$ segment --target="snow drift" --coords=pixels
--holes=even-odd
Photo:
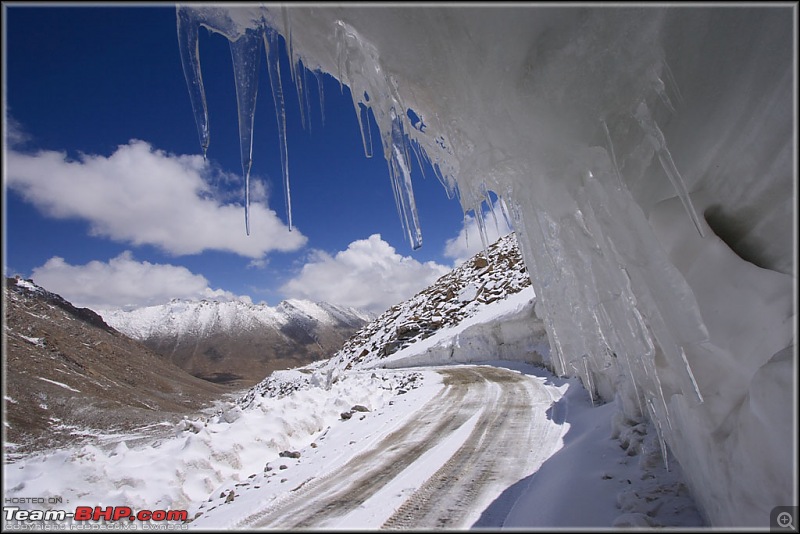
[[[552,349],[550,363],[558,374],[578,376],[594,396],[617,399],[630,417],[649,417],[682,466],[697,499],[713,525],[767,525],[771,508],[795,502],[792,451],[794,352],[793,252],[794,38],[795,6],[760,8],[561,8],[522,5],[511,8],[397,8],[219,7],[206,5],[177,8],[179,44],[203,151],[210,149],[197,35],[201,25],[230,39],[238,98],[243,174],[249,176],[258,61],[265,47],[278,123],[285,191],[290,204],[289,165],[278,51],[282,34],[301,103],[308,101],[308,74],[328,73],[349,87],[364,135],[365,154],[373,155],[369,129],[377,124],[400,215],[413,248],[422,245],[410,174],[410,154],[430,162],[446,189],[483,223],[481,206],[491,190],[503,198],[517,233]]]

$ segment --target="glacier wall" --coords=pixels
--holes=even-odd
[[[596,8],[523,5],[511,7],[304,7],[249,4],[243,7],[178,6],[179,44],[203,151],[210,147],[197,37],[201,25],[230,39],[237,88],[243,173],[249,175],[258,62],[265,49],[279,131],[287,206],[290,196],[279,44],[290,54],[293,81],[302,103],[308,103],[308,80],[326,72],[350,88],[368,156],[374,153],[368,130],[376,124],[400,216],[412,248],[422,245],[410,173],[410,155],[430,162],[446,191],[480,219],[490,190],[503,198],[519,240],[551,346],[550,364],[559,374],[578,376],[595,398],[617,398],[629,416],[652,418],[663,447],[671,447],[711,525],[767,527],[772,507],[797,503],[793,432],[796,398],[794,208],[796,173],[795,29],[797,6]]]

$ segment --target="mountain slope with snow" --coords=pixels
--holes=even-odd
[[[140,344],[108,326],[97,314],[86,308],[77,308],[59,296],[27,280],[6,278],[3,297],[4,305],[4,432],[6,452],[21,454],[27,451],[91,440],[99,433],[127,430],[168,421],[174,422],[221,395],[224,391],[215,385],[191,376]]]
[[[287,300],[272,308],[264,304],[256,305],[241,301],[186,301],[174,299],[170,303],[127,311],[113,310],[101,312],[106,321],[120,331],[143,343],[183,369],[197,376],[213,381],[239,385],[253,385],[274,370],[294,367],[329,356],[342,345],[346,339],[370,318],[369,314],[350,308],[301,300]]]

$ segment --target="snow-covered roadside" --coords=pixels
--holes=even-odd
[[[245,410],[233,402],[224,403],[217,414],[184,421],[175,427],[175,433],[158,440],[129,446],[124,435],[116,442],[106,437],[104,445],[87,445],[76,449],[56,450],[4,465],[3,476],[4,498],[39,498],[60,497],[67,506],[127,506],[136,509],[188,509],[191,519],[208,498],[244,480],[253,473],[263,473],[265,465],[278,459],[281,452],[304,449],[332,427],[349,424],[350,428],[357,429],[358,412],[347,422],[340,415],[358,405],[374,411],[392,407],[390,420],[398,420],[411,415],[440,389],[442,383],[434,372],[376,371],[352,371],[327,388],[308,385],[281,397],[259,397]],[[298,371],[283,372],[283,382],[291,385],[304,384]],[[355,432],[351,438],[357,442],[368,438]],[[23,509],[42,505],[20,504]],[[409,391],[415,394],[397,395],[402,391]],[[346,448],[338,454],[347,455]]]

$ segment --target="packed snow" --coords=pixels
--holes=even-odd
[[[617,402],[630,419],[650,418],[663,449],[673,452],[708,519],[717,526],[765,526],[773,507],[797,502],[794,441],[796,372],[794,218],[795,159],[796,3],[764,7],[554,7],[522,4],[518,6],[393,8],[248,6],[225,8],[198,6],[178,8],[180,50],[203,150],[209,150],[207,116],[196,35],[200,24],[229,38],[237,72],[249,74],[262,35],[271,75],[276,71],[280,34],[284,37],[300,102],[307,102],[306,73],[332,75],[349,88],[363,134],[376,123],[402,222],[413,248],[423,242],[412,194],[410,154],[430,162],[447,191],[480,219],[491,190],[502,198],[517,234],[551,348],[549,364],[559,376],[578,376],[593,398]],[[252,106],[239,105],[245,176],[252,156],[244,150],[252,136]],[[285,114],[280,83],[271,77],[279,124]],[[241,102],[254,101],[255,85],[239,82],[237,95]],[[411,110],[427,127],[416,129],[411,122]],[[286,155],[286,130],[280,130],[281,153]],[[288,172],[284,158],[284,182],[288,197]],[[365,154],[373,154],[365,135]]]

